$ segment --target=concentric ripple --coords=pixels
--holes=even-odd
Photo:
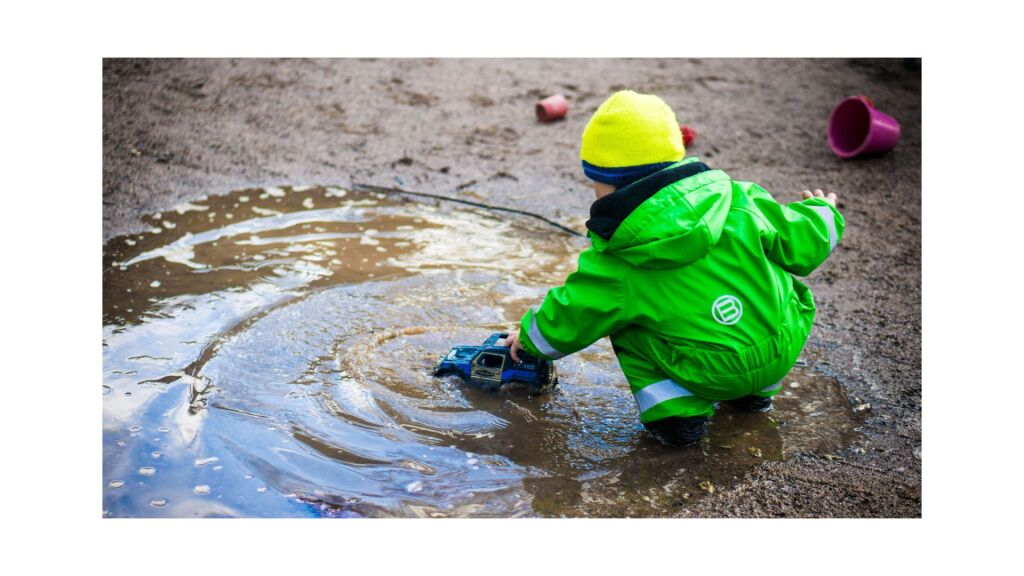
[[[523,312],[572,271],[586,241],[522,220],[499,218],[490,212],[330,188],[295,187],[248,190],[188,203],[148,219],[149,232],[108,241],[104,258],[104,508],[106,516],[662,516],[767,458],[781,458],[795,450],[828,450],[845,444],[856,420],[839,385],[807,369],[798,369],[772,416],[719,412],[710,442],[689,451],[664,448],[643,434],[630,393],[606,340],[559,362],[560,386],[546,394],[488,393],[430,375],[433,362],[452,345],[480,343],[490,334],[514,326]]]

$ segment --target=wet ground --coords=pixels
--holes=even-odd
[[[840,384],[812,360],[799,363],[770,414],[744,414],[722,406],[708,440],[691,449],[665,448],[642,431],[630,391],[605,340],[559,362],[560,383],[552,391],[531,395],[523,390],[486,392],[453,378],[432,377],[435,359],[453,345],[480,343],[491,333],[506,329],[574,267],[574,256],[587,241],[535,221],[446,202],[430,203],[400,195],[358,193],[339,188],[272,187],[195,200],[147,217],[148,231],[112,238],[104,248],[104,514],[110,516],[662,516],[733,484],[737,478],[764,461],[782,461],[802,451],[830,452],[848,446],[861,419]]]
[[[443,483],[473,458],[465,474],[503,496],[470,514],[739,516],[921,516],[921,69],[901,60],[254,60],[105,60],[103,73],[104,357],[104,509],[111,515],[313,515],[447,513],[479,501]],[[770,417],[719,413],[711,440],[700,451],[668,454],[640,434],[622,378],[600,342],[577,360],[562,360],[563,385],[547,397],[485,396],[424,375],[423,367],[450,344],[476,342],[493,330],[508,327],[524,305],[573,267],[578,240],[538,224],[409,199],[405,206],[366,216],[363,233],[341,214],[313,214],[360,200],[391,201],[324,189],[293,190],[289,185],[317,183],[350,190],[359,182],[437,193],[535,212],[580,231],[592,196],[578,167],[578,141],[587,117],[609,92],[624,87],[659,94],[699,133],[688,152],[737,178],[759,182],[784,202],[813,186],[837,193],[848,225],[843,242],[826,264],[807,279],[820,310],[795,381]],[[824,125],[832,104],[850,94],[867,94],[904,128],[899,146],[886,156],[843,162],[828,151]],[[519,276],[465,250],[443,251],[430,235],[440,232],[504,252],[510,239],[539,259],[540,274]],[[541,125],[532,118],[535,100],[553,92],[566,93],[571,109],[564,121]],[[317,311],[338,311],[344,298],[360,311],[376,298],[379,315],[334,319]],[[488,431],[471,441],[438,433],[463,427]],[[492,288],[477,308],[457,300],[456,289],[478,294]],[[442,310],[447,306],[466,316],[455,328]],[[442,291],[428,289],[431,274],[448,282]],[[417,468],[439,450],[433,473]],[[273,236],[294,236],[288,243],[266,243]],[[421,304],[424,296],[441,308],[432,312]],[[261,442],[237,446],[250,433]],[[376,333],[359,335],[353,323]]]

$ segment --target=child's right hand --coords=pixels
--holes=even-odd
[[[831,204],[835,205],[837,201],[837,197],[835,193],[830,193],[826,196],[821,189],[815,189],[813,193],[805,189],[801,194],[803,200],[814,198],[821,198],[825,200]]]
[[[519,340],[518,327],[517,327],[510,331],[509,336],[505,339],[504,344],[505,346],[510,347],[510,353],[512,357],[516,362],[521,362],[517,352],[524,350]]]

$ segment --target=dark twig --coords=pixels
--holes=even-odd
[[[421,192],[417,192],[400,189],[367,184],[353,183],[353,189],[369,192],[396,194],[402,194],[414,196],[426,197],[468,205],[494,211],[500,211],[518,214],[538,219],[567,233],[576,236],[584,236],[578,232],[551,220],[541,215],[521,210],[498,206],[491,205],[448,196]]]

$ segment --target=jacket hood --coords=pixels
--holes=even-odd
[[[636,266],[647,268],[671,268],[683,266],[701,258],[716,245],[721,235],[731,203],[731,180],[723,171],[711,169],[692,156],[620,189],[594,202],[591,208],[591,219],[586,223],[596,251],[615,255]]]

